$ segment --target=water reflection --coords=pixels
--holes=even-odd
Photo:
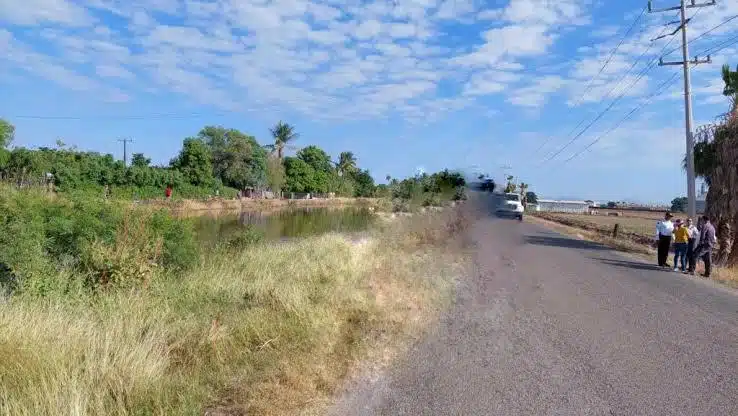
[[[374,216],[370,210],[362,208],[344,208],[340,209],[320,208],[303,208],[270,213],[247,211],[213,217],[204,216],[194,219],[197,232],[201,241],[213,243],[227,238],[247,226],[251,226],[261,231],[267,239],[276,240],[318,235],[330,232],[342,232],[351,233],[366,230],[374,220]]]

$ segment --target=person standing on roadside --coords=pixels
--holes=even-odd
[[[699,239],[700,239],[696,254],[696,258],[702,260],[705,265],[705,273],[701,276],[708,278],[711,276],[711,258],[716,239],[715,229],[708,216],[704,215],[702,218],[702,226]]]
[[[671,220],[673,216],[670,212],[666,212],[665,216],[663,221],[659,221],[656,226],[658,246],[658,265],[661,267],[668,267],[667,260],[674,230],[674,225]]]
[[[693,223],[692,218],[687,218],[686,222],[686,226],[688,233],[689,239],[688,237],[687,253],[686,255],[688,263],[688,267],[687,272],[692,273],[695,271],[697,259],[695,255],[697,244],[699,240],[699,235],[700,231],[698,229]]]
[[[689,233],[687,228],[680,218],[675,221],[674,240],[674,272],[679,271],[686,272],[687,268],[687,251],[688,247]]]

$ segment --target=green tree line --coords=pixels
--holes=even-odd
[[[92,191],[101,192],[105,187],[113,196],[149,198],[162,196],[164,187],[171,186],[178,197],[189,198],[218,194],[225,197],[231,197],[241,190],[270,190],[276,192],[325,194],[330,193],[344,197],[373,197],[380,196],[411,200],[423,199],[424,204],[434,204],[437,200],[459,198],[465,184],[463,175],[447,171],[393,181],[390,186],[377,186],[370,172],[359,167],[355,154],[350,151],[342,152],[336,160],[318,146],[309,145],[296,151],[295,156],[285,156],[285,150],[294,148],[293,142],[299,138],[294,126],[280,121],[271,129],[272,143],[263,147],[254,137],[238,130],[217,126],[205,126],[196,136],[184,138],[180,152],[165,166],[151,166],[151,159],[140,153],[134,153],[129,166],[111,155],[78,150],[58,142],[56,148],[42,147],[34,150],[22,147],[11,147],[15,134],[15,127],[0,118],[0,179],[20,185],[53,183],[58,192]]]

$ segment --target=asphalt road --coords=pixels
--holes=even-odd
[[[360,386],[344,397],[332,412],[339,415],[738,415],[738,295],[707,282],[697,281],[624,257],[598,245],[565,237],[532,224],[486,217],[476,223],[470,235],[476,246],[475,272],[460,284],[457,301],[437,327],[380,380]]]

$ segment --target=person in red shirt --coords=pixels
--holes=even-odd
[[[171,185],[169,185],[166,187],[165,194],[167,200],[169,200],[171,198],[172,194],[172,189]]]

